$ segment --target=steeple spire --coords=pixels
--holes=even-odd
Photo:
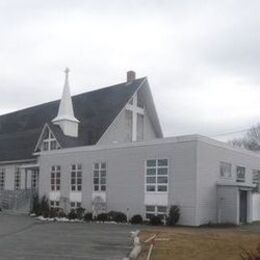
[[[75,118],[73,108],[69,84],[69,73],[70,71],[67,67],[64,72],[65,72],[65,81],[62,96],[59,107],[58,114],[52,121],[55,124],[59,125],[63,131],[64,135],[67,135],[77,137],[78,135],[78,127],[79,121]]]

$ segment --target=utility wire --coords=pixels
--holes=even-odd
[[[210,137],[215,137],[231,134],[240,133],[248,131],[250,128],[245,129],[241,130],[240,130],[228,132],[226,132],[216,135]]]

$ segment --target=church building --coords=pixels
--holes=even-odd
[[[171,205],[179,205],[181,214],[179,224],[195,226],[210,223],[232,223],[239,224],[260,219],[260,155],[199,135],[178,136],[164,138],[147,78],[136,78],[135,72],[129,70],[126,82],[84,93],[71,97],[69,83],[69,70],[65,69],[65,82],[61,100],[46,103],[0,116],[0,207],[5,210],[29,211],[32,195],[38,193],[40,197],[45,196],[49,199],[50,206],[62,208],[67,212],[74,208],[82,207],[95,215],[112,210],[124,212],[129,217],[139,213],[146,219],[153,215],[165,215]]]

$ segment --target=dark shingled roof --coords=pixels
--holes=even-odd
[[[80,122],[79,127],[79,138],[64,136],[61,130],[58,126],[52,124],[51,121],[57,114],[60,100],[55,101],[39,105],[0,116],[0,161],[5,161],[29,159],[33,158],[33,152],[44,125],[48,123],[62,147],[70,147],[90,145],[96,144],[105,131],[135,92],[145,78],[141,78],[129,83],[123,83],[105,88],[77,95],[72,97],[75,116]]]

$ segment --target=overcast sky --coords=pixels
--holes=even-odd
[[[260,1],[254,0],[197,1],[157,0],[101,0],[97,1],[79,0],[47,0],[43,1],[31,0],[0,0],[0,114],[60,98],[64,79],[63,69],[67,66],[71,69],[70,82],[72,95],[125,81],[126,70],[135,70],[138,77],[147,76],[151,87],[165,136],[197,133],[209,136],[246,129],[260,121]]]

